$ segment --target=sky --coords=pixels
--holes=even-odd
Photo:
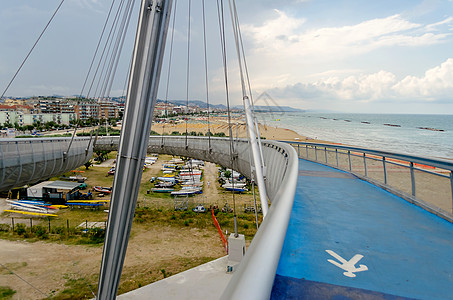
[[[253,96],[257,105],[284,105],[310,110],[367,113],[453,114],[453,0],[384,0],[380,1],[346,0],[329,1],[313,0],[242,0],[236,2]],[[6,94],[10,96],[57,95],[74,95],[80,93],[111,2],[106,0],[66,0],[59,12]],[[219,104],[226,101],[217,15],[216,1],[206,1],[208,90],[205,81],[205,73],[201,0],[192,0],[189,19],[188,0],[178,0],[175,27],[170,26],[158,97],[162,99],[199,100]],[[0,90],[3,91],[61,0],[36,1],[32,0],[0,0],[0,40]],[[137,1],[110,96],[123,96],[133,46],[139,5]],[[227,32],[227,54],[229,97],[232,104],[241,105],[237,60],[231,32]],[[228,15],[225,24],[227,29],[231,27]],[[191,44],[188,52],[187,43],[189,37]],[[170,66],[170,48],[173,49]],[[271,97],[264,100],[263,93]]]

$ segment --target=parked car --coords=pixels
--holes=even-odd
[[[206,210],[203,205],[199,205],[194,208],[193,209],[194,212],[198,213],[202,213],[206,212]]]
[[[108,171],[108,175],[114,175],[115,173],[115,167],[113,167]]]

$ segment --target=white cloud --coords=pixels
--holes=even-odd
[[[389,72],[384,71],[380,71],[377,73],[358,76],[350,76],[341,81],[332,92],[335,92],[339,98],[346,99],[359,99],[363,101],[371,101],[376,99],[380,99],[384,97],[388,97],[388,92],[393,84],[395,83],[395,75]]]
[[[55,94],[62,95],[68,95],[69,92],[70,94],[70,90],[68,87],[64,86],[45,84],[41,84],[43,85],[33,85],[23,89],[25,89],[24,94],[27,95],[57,95]]]
[[[333,55],[350,56],[369,52],[382,47],[397,46],[415,46],[437,44],[446,38],[446,34],[427,33],[426,31],[431,31],[439,25],[451,22],[450,18],[443,21],[426,26],[408,21],[398,14],[384,18],[378,18],[347,26],[318,28],[304,31],[302,27],[307,20],[290,17],[283,12],[276,10],[277,17],[259,26],[250,25],[244,26],[243,32],[254,41],[255,52],[275,57],[275,56],[296,58],[305,57],[332,58]]]
[[[438,27],[446,24],[451,24],[453,21],[453,17],[449,17],[443,20],[442,21],[427,25],[426,28],[426,30],[431,31],[435,31],[439,30]],[[452,25],[448,25],[450,26]]]
[[[292,99],[313,99],[313,101],[319,101],[316,99],[324,99],[366,102],[395,99],[418,100],[430,101],[439,100],[452,99],[453,91],[453,58],[449,58],[439,66],[427,70],[423,77],[408,76],[399,81],[393,73],[386,71],[381,71],[371,74],[352,75],[342,78],[337,76],[327,77],[311,83],[299,83],[281,88],[277,88],[270,90],[271,94],[281,98]]]
[[[79,7],[83,9],[87,9],[94,12],[102,14],[105,14],[105,11],[101,8],[103,7],[102,2],[101,4],[99,0],[72,0],[72,2],[79,6]]]
[[[448,28],[453,22],[453,18],[449,17],[430,24],[413,22],[399,14],[368,20],[345,26],[313,28],[308,20],[296,18],[276,9],[275,17],[260,25],[248,25],[243,27],[243,32],[252,43],[249,64],[254,67],[252,76],[254,88],[262,91],[267,90],[272,95],[293,103],[305,99],[315,103],[323,99],[362,102],[376,102],[383,100],[416,99],[420,101],[452,97],[453,59],[449,59],[441,65],[426,72],[424,76],[409,76],[402,74],[403,70],[420,73],[418,69],[403,65],[407,59],[403,55],[401,50],[393,57],[390,53],[396,47],[419,48],[408,51],[417,51],[418,56],[407,51],[409,57],[420,57],[420,49],[431,51],[429,46],[449,43],[452,39]]]
[[[393,90],[400,95],[406,97],[410,97],[423,98],[427,100],[432,100],[440,98],[444,99],[448,97],[453,99],[453,58],[449,58],[439,66],[433,68],[426,71],[423,77],[408,76],[394,86]]]

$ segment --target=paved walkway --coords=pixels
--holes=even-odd
[[[453,299],[453,225],[383,190],[343,172],[318,164],[300,160],[299,179],[293,210],[272,293],[272,299],[403,299],[407,298],[426,299]]]

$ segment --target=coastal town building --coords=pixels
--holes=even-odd
[[[76,120],[76,115],[73,113],[62,113],[34,114],[24,113],[21,111],[0,111],[0,124],[8,123],[12,125],[18,124],[18,126],[32,125],[38,123],[43,124],[49,122],[53,122],[59,124],[69,125],[71,121]]]
[[[199,106],[193,105],[186,106],[184,105],[176,105],[172,103],[168,102],[158,102],[155,107],[154,112],[154,116],[159,117],[170,116],[178,114],[197,113],[202,112],[202,111]]]
[[[118,118],[119,116],[119,108],[118,104],[113,102],[107,101],[103,101],[99,103],[99,109],[98,118],[101,119],[105,119]]]
[[[27,100],[21,99],[6,99],[0,106],[0,125],[7,123],[13,125],[17,123],[20,126],[36,124],[38,122],[42,124],[48,122],[53,122],[60,124],[69,125],[71,121],[79,119],[83,121],[90,119],[104,119],[119,118],[121,112],[125,107],[118,103],[105,100],[98,102],[94,100],[84,99],[70,99],[51,97],[33,97]]]
[[[114,101],[110,98],[100,100],[49,96],[38,96],[26,99],[22,98],[10,98],[4,99],[0,106],[0,125],[7,123],[13,125],[18,124],[19,126],[32,125],[38,123],[54,122],[58,124],[67,125],[76,120],[86,121],[91,119],[100,120],[117,119],[121,118],[124,113],[124,102],[118,102],[124,98],[119,98]],[[157,118],[182,114],[187,114],[205,112],[206,108],[201,108],[196,105],[177,105],[168,101],[158,101],[155,107],[155,112],[154,114]]]

